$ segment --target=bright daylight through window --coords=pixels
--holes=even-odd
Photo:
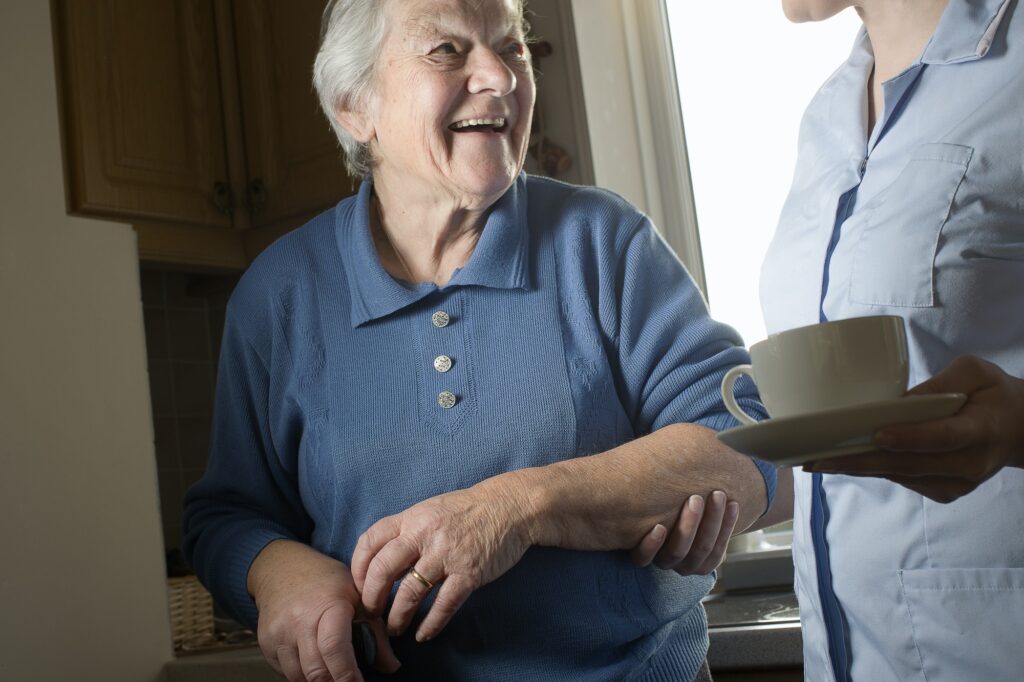
[[[852,9],[817,25],[793,25],[785,18],[779,0],[743,0],[731,4],[668,1],[667,5],[711,314],[737,328],[748,346],[765,337],[758,295],[760,266],[791,182],[796,157],[797,133],[802,112],[817,89],[848,55],[861,21]]]

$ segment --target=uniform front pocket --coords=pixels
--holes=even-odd
[[[940,233],[949,215],[953,200],[966,172],[973,151],[971,147],[942,143],[931,143],[920,146],[892,184],[864,210],[865,215],[853,258],[849,294],[850,301],[861,304],[906,307],[931,307],[934,303],[933,270]]]
[[[1021,645],[1021,624],[1024,611],[1024,568],[979,568],[975,569],[920,569],[899,571],[901,588],[911,621],[914,641],[921,661],[923,676],[929,682],[976,680],[1018,680],[1024,667],[1024,649]]]

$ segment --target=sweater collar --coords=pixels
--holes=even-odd
[[[353,328],[383,317],[409,306],[438,291],[447,291],[455,287],[476,286],[505,289],[527,289],[530,277],[529,266],[529,237],[526,222],[526,174],[521,175],[491,209],[474,252],[464,267],[456,270],[446,286],[440,287],[432,283],[412,284],[394,279],[381,265],[370,229],[370,204],[372,193],[372,177],[364,180],[353,203],[343,202],[336,210],[336,239],[348,281],[351,300],[351,321]]]

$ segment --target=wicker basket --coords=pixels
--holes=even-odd
[[[176,651],[186,651],[213,645],[216,641],[212,599],[210,595],[194,576],[168,578],[169,608],[173,643]]]

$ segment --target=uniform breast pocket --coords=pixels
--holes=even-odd
[[[1024,608],[1024,568],[934,569],[901,570],[900,582],[911,624],[911,631],[924,678],[930,682],[961,682],[965,680],[1018,680],[1024,667],[1024,650],[1021,646],[1020,624]]]
[[[955,195],[964,177],[973,152],[971,147],[941,143],[933,143],[920,146],[893,183],[865,209],[864,223],[859,231],[852,263],[849,296],[851,301],[858,304],[904,307],[931,307],[934,303],[934,263],[942,228],[948,219]]]

